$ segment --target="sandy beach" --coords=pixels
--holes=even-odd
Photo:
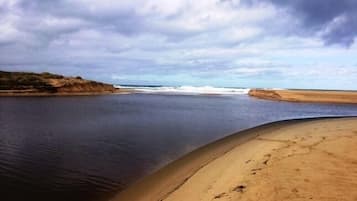
[[[357,91],[344,91],[322,90],[298,90],[286,89],[282,90],[268,89],[251,89],[248,94],[253,97],[264,99],[279,101],[302,102],[328,103],[336,103],[353,104],[357,104]]]
[[[155,173],[143,179],[117,195],[112,201],[155,201],[159,200],[172,201],[194,201],[258,200],[270,201],[291,200],[334,200],[353,201],[357,200],[357,118],[322,118],[318,119],[292,120],[276,122],[264,125],[234,134],[199,149],[166,166]]]

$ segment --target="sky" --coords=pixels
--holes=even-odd
[[[140,84],[209,86],[244,87],[288,88],[342,89],[357,89],[357,0],[201,0],[43,0],[0,0],[0,70],[17,71],[52,72],[67,75],[79,75],[86,78],[117,84]]]

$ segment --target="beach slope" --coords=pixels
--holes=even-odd
[[[272,100],[279,101],[302,102],[330,103],[357,104],[357,91],[343,91],[321,90],[308,90],[278,89],[280,90],[272,89],[252,89],[249,91],[249,95],[256,98]]]
[[[261,126],[237,133],[203,147],[185,156],[135,184],[117,195],[113,200],[118,201],[157,201],[161,200],[170,201],[197,201],[258,200],[271,201],[294,200],[336,200],[353,201],[357,200],[357,118],[328,118],[324,119],[313,119],[282,121]]]

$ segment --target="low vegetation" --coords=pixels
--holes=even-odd
[[[37,74],[33,73],[17,72],[8,72],[0,71],[0,90],[17,90],[36,89],[42,91],[54,91],[55,93],[55,87],[54,87],[46,81],[46,79],[53,78],[58,79],[64,77],[58,75],[47,73]]]
[[[79,93],[84,92],[88,93],[93,92],[114,92],[115,88],[111,85],[93,81],[86,80],[79,76],[75,77],[67,77],[60,75],[50,73],[46,72],[42,73],[20,72],[10,72],[0,71],[0,92],[17,92],[15,93],[24,92],[57,93]]]

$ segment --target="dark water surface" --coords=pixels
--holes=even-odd
[[[357,106],[351,105],[339,105],[288,103],[258,100],[245,95],[227,96],[190,96],[138,94],[134,95],[77,97],[22,97],[0,98],[0,186],[1,200],[6,201],[18,200],[55,201],[87,201],[104,199],[141,177],[192,150],[234,132],[268,122],[291,118],[340,115],[357,115]]]

